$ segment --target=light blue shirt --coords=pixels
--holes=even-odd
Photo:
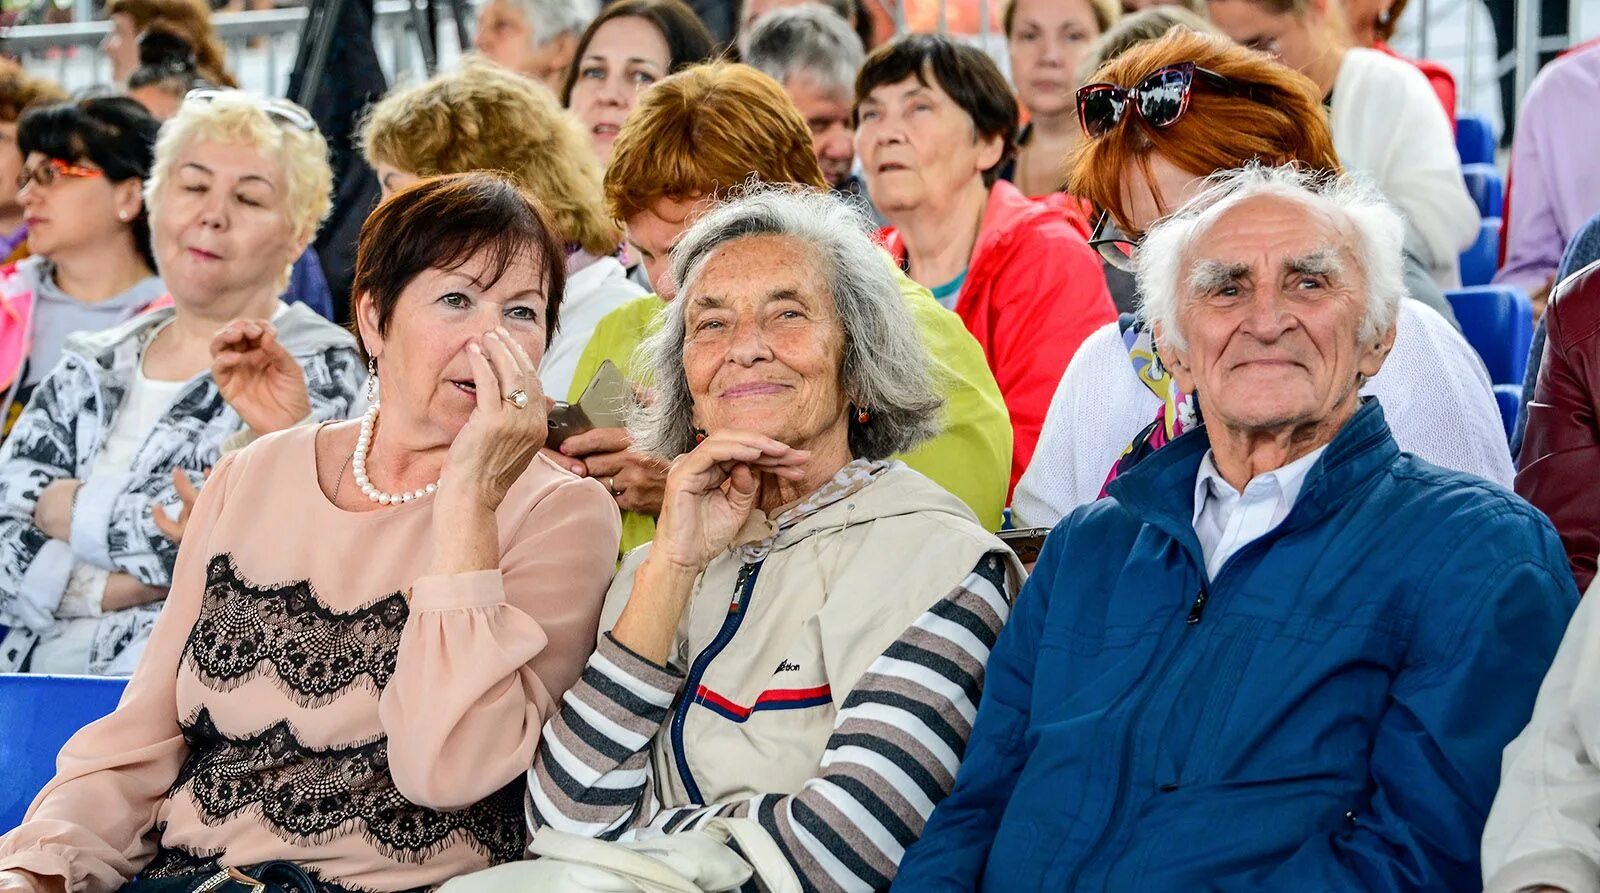
[[[1326,449],[1325,445],[1286,465],[1255,476],[1240,494],[1224,479],[1214,463],[1212,452],[1208,450],[1200,465],[1195,486],[1193,525],[1202,548],[1208,577],[1214,577],[1230,557],[1245,546],[1271,531],[1286,518],[1298,497],[1308,473]]]

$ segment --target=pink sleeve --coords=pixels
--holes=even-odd
[[[390,770],[398,790],[413,803],[441,810],[465,808],[522,777],[530,768],[542,725],[577,678],[594,647],[601,604],[614,571],[621,524],[615,503],[597,481],[565,480],[544,495],[516,528],[504,532],[500,570],[420,577],[413,585],[410,616],[401,637],[394,674],[379,702],[379,718],[389,740]]]
[[[1526,105],[1512,149],[1510,168],[1517,173],[1510,185],[1509,204],[1515,204],[1516,214],[1505,221],[1505,259],[1493,280],[1496,284],[1513,284],[1531,292],[1541,288],[1556,273],[1566,246],[1566,239],[1560,231],[1560,219],[1543,158],[1541,108],[1536,96]]]
[[[189,521],[183,546],[179,551],[169,595],[140,662],[115,712],[75,734],[58,755],[56,775],[35,800],[23,824],[0,839],[0,870],[23,870],[41,878],[49,890],[79,893],[108,893],[122,886],[152,857],[157,839],[153,830],[159,810],[188,753],[179,725],[175,690],[181,654],[199,612],[204,587],[209,535],[221,511],[234,455],[221,460],[205,485]]]

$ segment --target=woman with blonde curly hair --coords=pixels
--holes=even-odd
[[[280,302],[292,262],[310,241],[329,207],[331,178],[325,142],[305,110],[284,101],[255,99],[235,90],[193,95],[160,133],[142,197],[149,214],[149,248],[171,302],[107,329],[66,335],[53,370],[39,382],[0,453],[0,625],[10,629],[0,641],[0,671],[127,675],[135,667],[161,611],[177,562],[180,506],[235,435],[270,433],[304,421],[346,418],[362,385],[361,363],[350,335],[308,309]],[[105,176],[53,168],[61,179]]]
[[[644,290],[630,280],[618,256],[622,232],[605,210],[599,165],[579,125],[558,106],[553,95],[526,79],[490,63],[469,58],[460,69],[390,95],[371,109],[360,135],[367,159],[376,171],[385,197],[423,177],[487,170],[502,172],[533,198],[549,216],[557,237],[564,243],[567,280],[558,326],[539,367],[545,393],[567,395],[579,360],[599,321],[617,307],[644,294]]]

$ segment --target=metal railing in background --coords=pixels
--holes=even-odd
[[[287,6],[274,10],[216,13],[212,19],[226,52],[227,64],[244,88],[270,96],[283,96],[308,11],[304,6]],[[27,68],[50,75],[70,91],[112,82],[109,63],[98,48],[112,28],[108,21],[13,27],[0,34],[0,46],[6,54],[20,57]],[[375,7],[375,36],[380,62],[390,83],[419,78],[426,74],[414,26],[415,20],[409,0],[378,0]],[[449,66],[457,57],[454,21],[444,15],[439,21],[440,66]]]

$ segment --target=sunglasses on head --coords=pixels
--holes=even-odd
[[[103,176],[103,172],[96,169],[71,164],[56,158],[48,158],[30,169],[24,169],[17,178],[16,187],[19,192],[31,184],[36,184],[42,187],[48,187],[63,177],[75,179],[89,179]]]
[[[304,132],[314,132],[317,128],[315,120],[301,107],[282,100],[250,97],[252,103],[270,118]],[[191,89],[185,96],[185,102],[211,102],[222,96],[242,93],[237,90],[206,88]]]
[[[1090,138],[1102,137],[1119,123],[1130,108],[1152,127],[1163,128],[1171,125],[1183,116],[1190,103],[1194,82],[1198,78],[1214,88],[1231,95],[1245,95],[1255,98],[1255,90],[1235,84],[1223,76],[1198,66],[1193,62],[1183,62],[1158,69],[1129,89],[1110,83],[1096,83],[1081,87],[1076,94],[1078,115],[1083,132]]]

